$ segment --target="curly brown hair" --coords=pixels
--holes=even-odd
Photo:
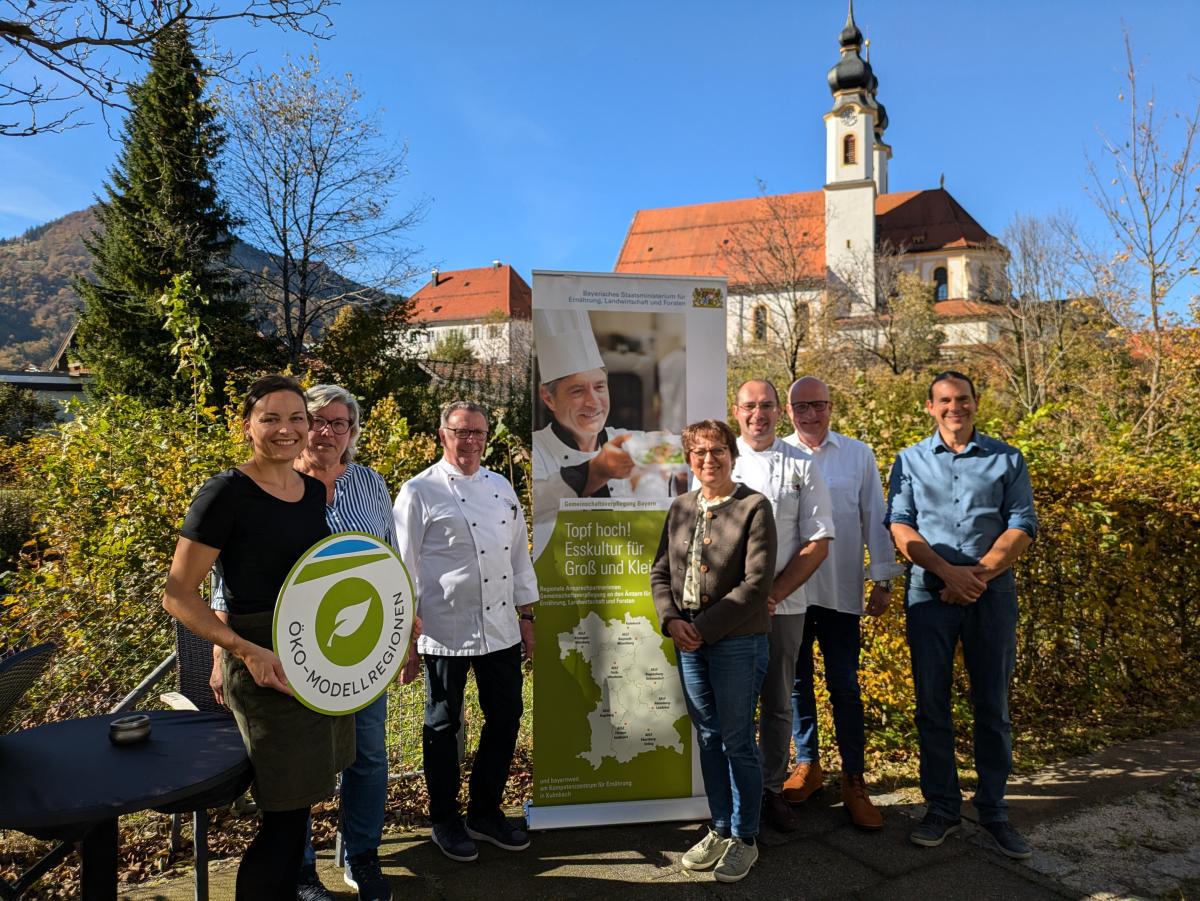
[[[685,426],[681,435],[681,442],[686,455],[690,455],[695,442],[699,438],[703,437],[713,441],[723,443],[729,450],[731,461],[736,461],[738,452],[735,434],[725,421],[714,419],[706,419]]]

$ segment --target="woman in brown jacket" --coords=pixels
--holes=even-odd
[[[677,498],[670,509],[651,576],[653,596],[663,632],[674,639],[686,703],[697,733],[702,773],[713,823],[706,837],[683,855],[683,866],[697,871],[714,867],[716,880],[736,882],[747,874],[759,855],[756,845],[763,785],[761,766],[755,741],[754,712],[767,666],[770,622],[767,600],[775,569],[776,535],[770,504],[764,496],[733,481],[731,474],[737,451],[735,435],[723,421],[705,420],[685,427],[682,443],[700,488]]]

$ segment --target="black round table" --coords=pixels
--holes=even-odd
[[[109,722],[129,713],[105,715],[54,723],[0,737],[0,829],[11,828],[41,838],[82,839],[84,899],[116,899],[117,817],[147,808],[169,813],[203,809],[233,800],[249,785],[253,772],[235,723],[226,715],[185,711],[151,711],[151,736],[143,743],[121,746],[109,741]]]

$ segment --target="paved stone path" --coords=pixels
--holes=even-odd
[[[1037,850],[1030,862],[1012,862],[994,850],[990,837],[973,824],[973,808],[964,805],[965,829],[938,849],[918,848],[907,841],[908,830],[924,811],[909,792],[876,798],[885,812],[885,827],[880,833],[864,833],[851,828],[832,785],[801,810],[802,829],[787,836],[764,830],[760,861],[744,881],[731,885],[715,884],[710,874],[694,874],[682,868],[678,858],[701,834],[700,824],[658,824],[535,833],[531,849],[514,854],[484,845],[475,864],[452,863],[429,843],[427,830],[388,835],[380,855],[398,901],[422,899],[554,901],[615,896],[625,899],[808,899],[847,897],[869,899],[992,899],[1193,897],[1200,888],[1200,725],[1109,749],[1010,782],[1013,821],[1028,835]],[[193,886],[190,876],[122,894],[133,901],[191,899]],[[212,899],[232,899],[235,861],[212,864]],[[320,859],[321,877],[340,899],[354,899],[326,852]]]

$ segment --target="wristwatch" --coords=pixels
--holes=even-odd
[[[522,621],[534,622],[535,618],[534,614],[530,613],[520,613],[518,618]]]
[[[876,580],[874,583],[875,587],[881,588],[890,593],[892,589],[891,579],[886,579],[884,580]]]

